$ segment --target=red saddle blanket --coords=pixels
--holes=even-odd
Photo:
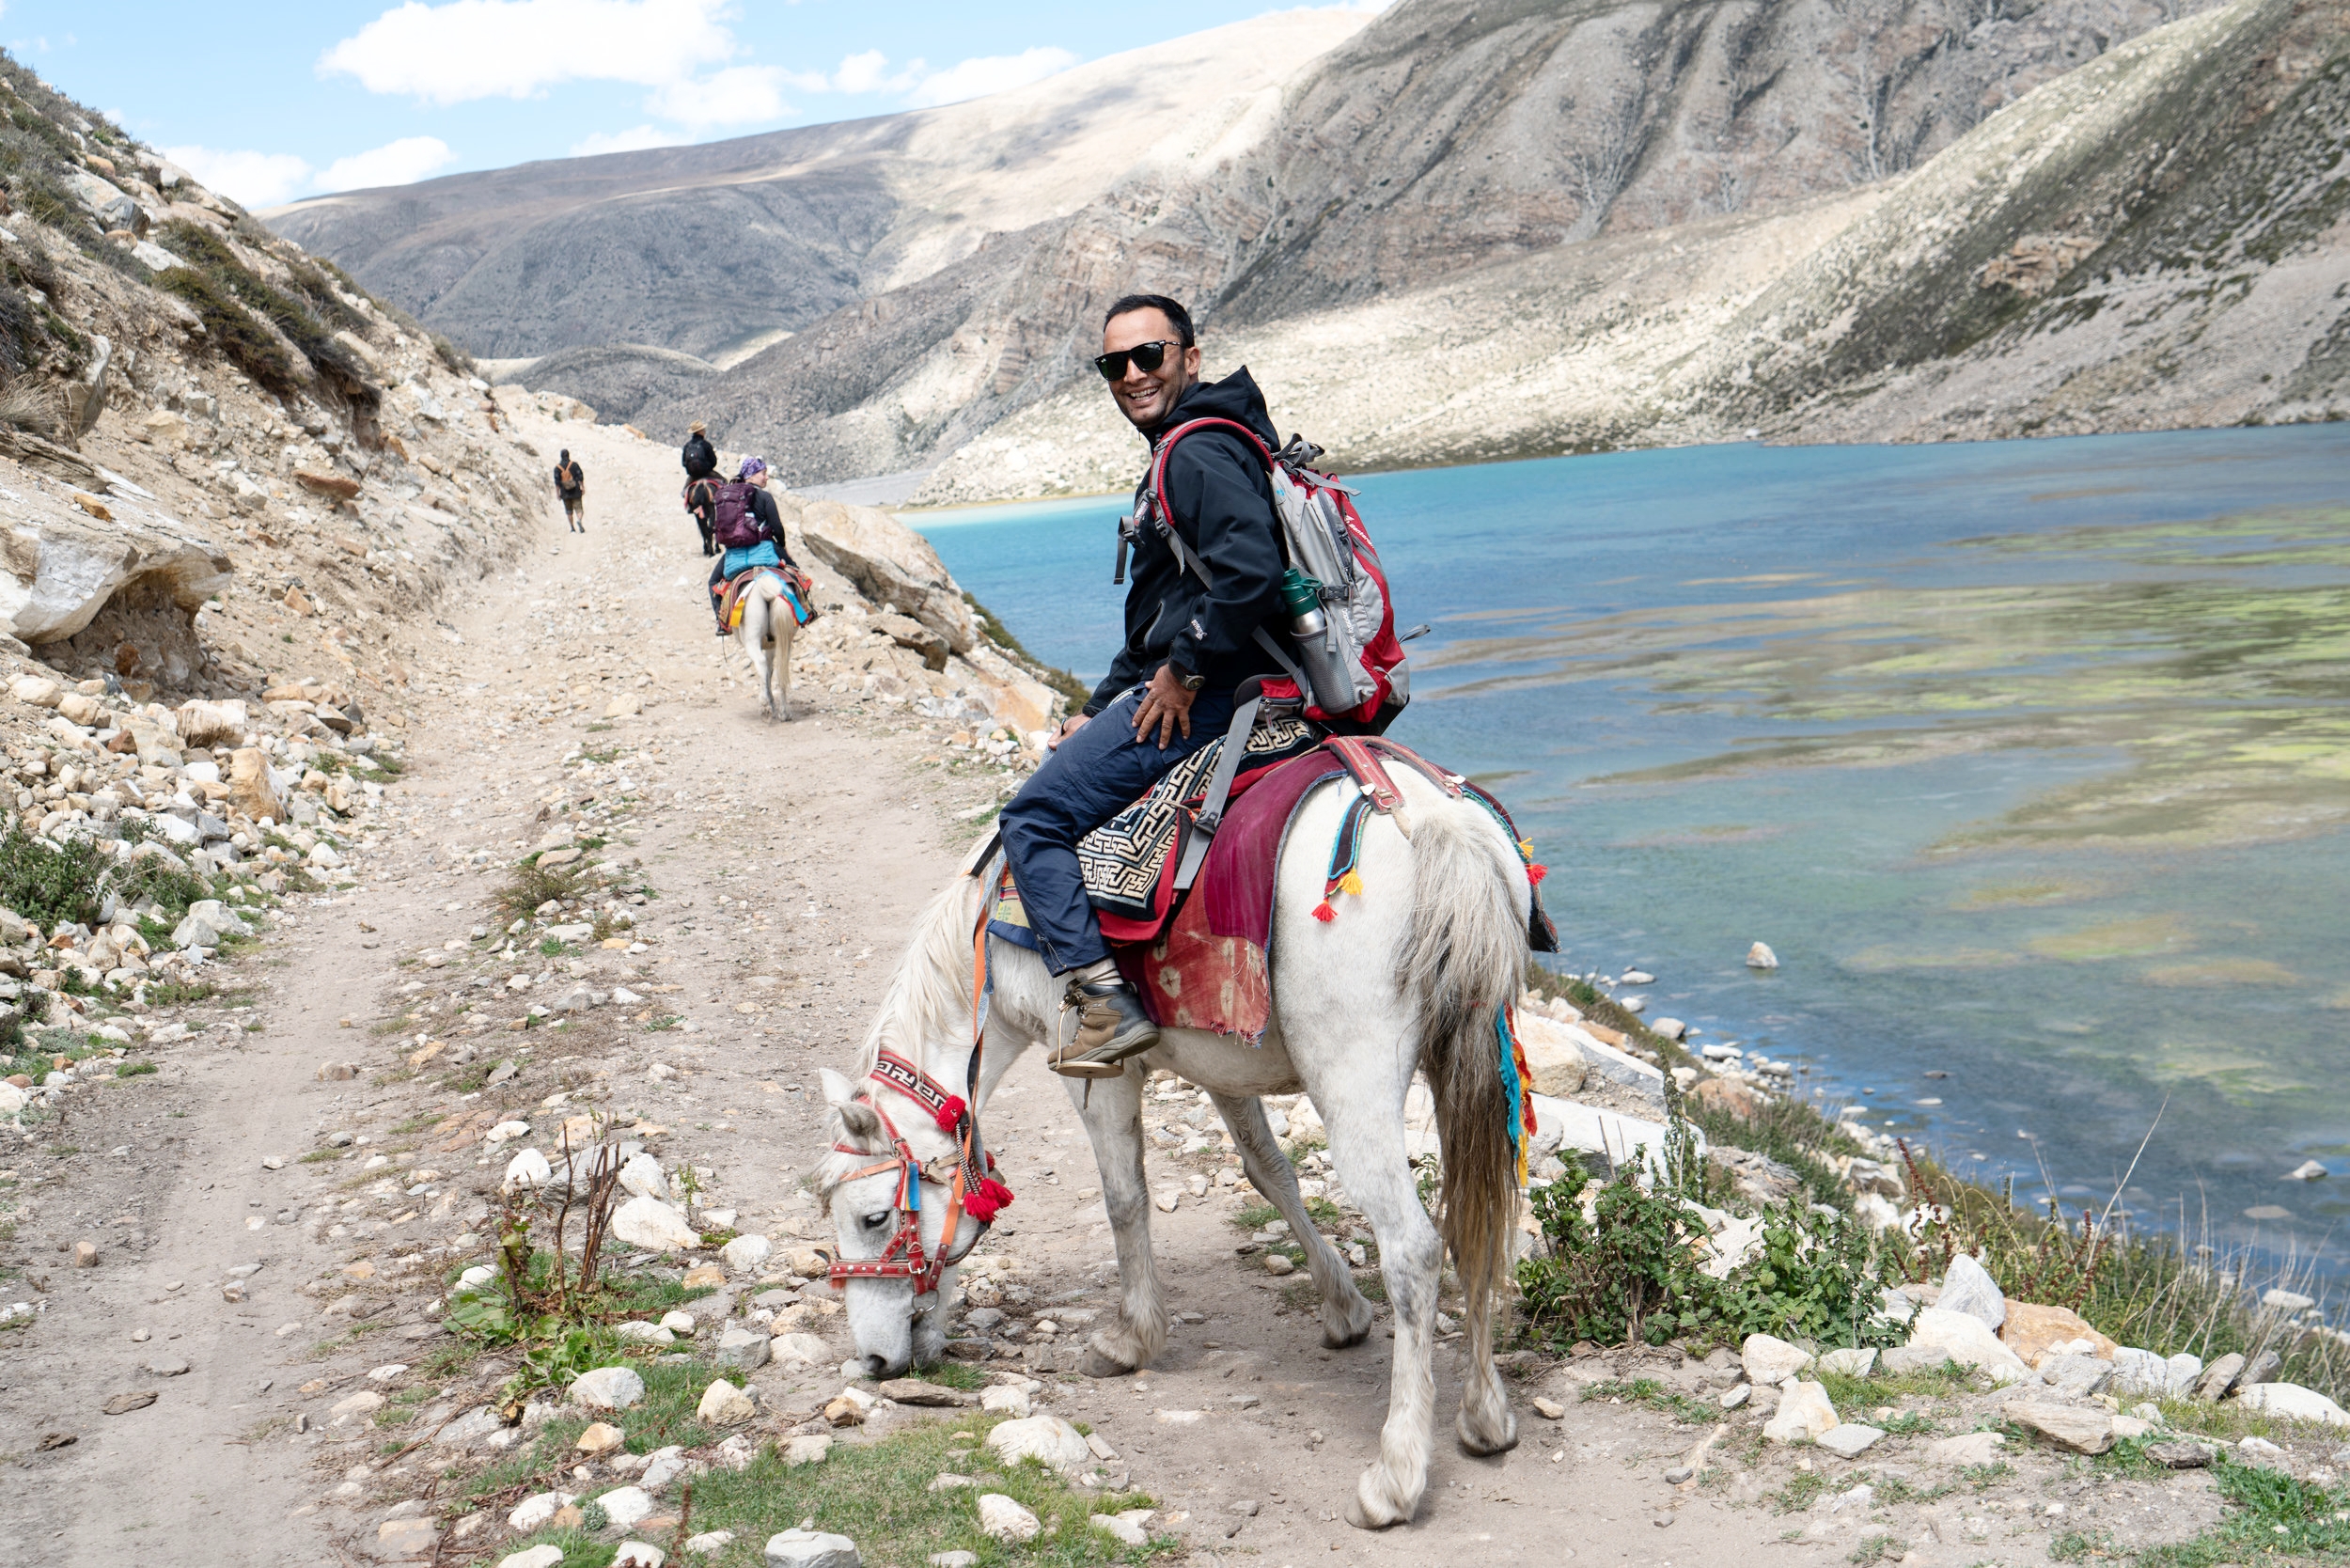
[[[1162,1027],[1196,1028],[1259,1042],[1271,1017],[1270,949],[1277,871],[1291,823],[1312,791],[1332,779],[1347,779],[1357,791],[1332,848],[1324,902],[1316,917],[1332,918],[1330,896],[1362,890],[1353,877],[1354,857],[1369,813],[1388,810],[1401,800],[1380,760],[1402,761],[1452,792],[1473,797],[1492,811],[1524,855],[1527,849],[1503,808],[1479,786],[1435,767],[1392,741],[1333,737],[1312,750],[1256,774],[1229,803],[1193,888],[1154,929],[1126,939],[1112,930],[1116,918],[1104,916],[1104,930],[1119,965]],[[991,932],[1032,949],[1036,947],[1008,867],[1000,871],[989,917]],[[1556,951],[1556,932],[1536,892],[1528,927],[1533,950]]]

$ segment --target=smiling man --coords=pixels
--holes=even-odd
[[[1126,1058],[1154,1045],[1159,1032],[1110,959],[1084,887],[1076,846],[1187,757],[1226,732],[1242,682],[1280,671],[1254,634],[1277,622],[1282,559],[1270,481],[1261,456],[1236,431],[1212,428],[1184,436],[1168,458],[1165,497],[1136,537],[1123,644],[1083,711],[1065,721],[1052,754],[1000,815],[1002,841],[1026,918],[1054,974],[1067,976],[1078,1028],[1050,1060],[1054,1071],[1075,1077],[1114,1077]],[[1121,412],[1156,449],[1168,431],[1193,419],[1225,418],[1246,425],[1273,448],[1277,443],[1263,398],[1245,368],[1217,383],[1201,384],[1193,323],[1183,305],[1160,295],[1129,295],[1109,307],[1097,365]],[[1189,571],[1168,539],[1171,528],[1199,566]],[[1146,516],[1138,486],[1136,516]]]

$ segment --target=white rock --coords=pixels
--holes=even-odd
[[[720,1248],[719,1254],[728,1268],[738,1273],[755,1272],[772,1253],[772,1246],[767,1237],[756,1234],[738,1235]]]
[[[1789,1386],[1773,1418],[1763,1426],[1764,1438],[1777,1442],[1815,1441],[1839,1425],[1839,1419],[1823,1386],[1815,1382],[1799,1380]]]
[[[2327,1396],[2301,1386],[2286,1383],[2261,1383],[2243,1388],[2235,1398],[2249,1408],[2275,1415],[2338,1426],[2350,1425],[2350,1415]]]
[[[541,1544],[509,1554],[499,1560],[496,1568],[557,1568],[564,1555],[562,1547],[552,1544]],[[518,1527],[518,1529],[536,1529],[538,1524]]]
[[[2303,1181],[2312,1181],[2326,1179],[2329,1173],[2326,1168],[2319,1161],[2311,1160],[2306,1162],[2289,1174],[2288,1179]]]
[[[753,1419],[757,1413],[757,1403],[744,1391],[722,1378],[710,1384],[697,1407],[697,1417],[707,1424],[726,1426],[739,1425]]]
[[[660,1548],[640,1541],[624,1541],[618,1548],[611,1561],[610,1568],[663,1568],[665,1555]]]
[[[646,1390],[642,1377],[632,1368],[615,1366],[595,1369],[584,1373],[571,1385],[568,1396],[571,1403],[593,1409],[626,1409],[643,1401]]]
[[[985,1389],[982,1394],[981,1406],[984,1411],[1002,1413],[1015,1419],[1026,1419],[1032,1414],[1032,1404],[1029,1397],[1023,1388],[999,1385]]]
[[[2140,1395],[2161,1398],[2170,1389],[2170,1369],[2167,1359],[2142,1348],[2123,1346],[2116,1349],[2111,1358],[2113,1371],[2107,1390],[2117,1395]]]
[[[664,1314],[659,1321],[661,1326],[667,1329],[679,1338],[693,1338],[697,1332],[697,1325],[692,1315],[682,1310],[672,1310]]]
[[[615,1489],[599,1496],[594,1502],[602,1507],[613,1527],[624,1530],[653,1514],[657,1506],[654,1498],[640,1486],[631,1485]]]
[[[1073,1475],[1089,1466],[1091,1455],[1083,1436],[1070,1422],[1054,1416],[1039,1416],[1001,1422],[987,1435],[987,1445],[1004,1464],[1011,1465],[1031,1457],[1065,1475]]]
[[[721,1529],[700,1533],[688,1538],[682,1544],[682,1549],[689,1554],[707,1555],[720,1551],[736,1538],[733,1531]]]
[[[1819,1358],[1819,1366],[1823,1371],[1857,1378],[1865,1378],[1871,1374],[1878,1356],[1875,1348],[1841,1348],[1824,1353]]]
[[[747,1372],[766,1364],[771,1355],[771,1343],[766,1331],[761,1327],[735,1325],[724,1329],[716,1341],[714,1357],[720,1365]]]
[[[1961,1252],[1950,1263],[1936,1306],[1943,1310],[1962,1312],[1978,1319],[1996,1333],[2006,1319],[2006,1300],[1998,1286],[1973,1258]]]
[[[1841,1423],[1815,1438],[1815,1442],[1823,1449],[1847,1459],[1854,1458],[1885,1436],[1883,1430],[1856,1423]]]
[[[981,1494],[978,1500],[979,1526],[982,1533],[994,1539],[1009,1543],[1025,1543],[1032,1540],[1040,1533],[1042,1527],[1038,1516],[1010,1497],[1000,1494]]]
[[[788,1368],[814,1367],[823,1365],[829,1356],[829,1348],[820,1337],[804,1332],[791,1332],[775,1336],[770,1341],[771,1356],[777,1365]]]
[[[1996,1461],[2004,1449],[2005,1441],[2001,1434],[1995,1432],[1977,1432],[1936,1440],[1926,1447],[1925,1456],[1932,1463],[1965,1467],[1985,1465]]]
[[[2023,1382],[2033,1376],[2029,1369],[1978,1317],[1936,1308],[1921,1308],[1911,1321],[1907,1350],[1938,1352],[1956,1364],[1986,1371],[1996,1383]]]
[[[1747,967],[1761,970],[1776,969],[1780,964],[1775,953],[1767,944],[1759,941],[1752,943],[1745,961]]]
[[[648,1250],[666,1251],[691,1249],[700,1245],[700,1236],[675,1207],[655,1198],[638,1197],[620,1206],[612,1216],[611,1233],[621,1241]]]
[[[619,1178],[619,1185],[633,1196],[664,1199],[668,1196],[668,1181],[658,1160],[650,1154],[641,1152],[632,1156],[622,1167]]]
[[[509,1121],[496,1124],[485,1134],[484,1142],[494,1147],[527,1135],[531,1130],[527,1121]]]
[[[1747,1337],[1741,1346],[1741,1359],[1748,1381],[1753,1384],[1775,1386],[1799,1374],[1811,1363],[1812,1357],[1799,1348],[1771,1335],[1756,1334]]]
[[[1106,1532],[1124,1544],[1136,1547],[1148,1545],[1149,1541],[1148,1531],[1139,1524],[1117,1514],[1095,1513],[1089,1516],[1090,1526]]]
[[[501,1190],[509,1193],[521,1188],[542,1188],[552,1180],[552,1169],[544,1154],[533,1148],[525,1148],[510,1160],[502,1181]]]
[[[767,1568],[862,1568],[862,1560],[853,1540],[846,1536],[795,1528],[772,1536],[764,1545],[764,1558]]]
[[[665,1488],[674,1480],[696,1469],[696,1463],[685,1459],[682,1447],[673,1445],[656,1450],[649,1456],[638,1482],[646,1490],[657,1493]]]
[[[629,1320],[619,1325],[614,1328],[615,1337],[625,1342],[669,1346],[675,1342],[676,1337],[672,1331],[657,1324],[637,1320]]]
[[[791,1437],[780,1451],[781,1462],[788,1467],[826,1462],[833,1440],[830,1435],[820,1435]]]
[[[516,1532],[525,1532],[539,1529],[549,1521],[556,1512],[577,1500],[576,1495],[550,1490],[526,1498],[509,1513],[508,1524]]]

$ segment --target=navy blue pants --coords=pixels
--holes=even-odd
[[[1124,809],[1186,758],[1225,734],[1233,713],[1232,693],[1201,692],[1192,704],[1190,737],[1176,731],[1164,750],[1159,747],[1155,722],[1147,740],[1137,740],[1133,725],[1142,690],[1136,687],[1059,745],[1000,813],[999,826],[1008,861],[1026,917],[1051,972],[1063,975],[1109,956],[1083,885],[1076,847],[1082,839]]]

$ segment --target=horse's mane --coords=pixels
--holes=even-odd
[[[884,1046],[917,1062],[924,1058],[926,1045],[952,1037],[967,1037],[970,1029],[972,964],[979,881],[960,874],[925,907],[858,1055],[858,1072],[870,1073]]]
[[[958,876],[924,908],[859,1052],[855,1074],[860,1078],[870,1072],[885,1046],[916,1062],[924,1061],[929,1044],[968,1037],[972,1022],[972,957],[980,885],[977,878]],[[818,1197],[826,1200],[841,1176],[860,1162],[858,1157],[836,1150],[827,1154],[815,1172]]]

